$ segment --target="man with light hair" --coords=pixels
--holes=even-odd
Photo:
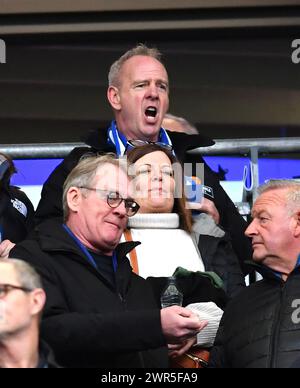
[[[263,280],[253,284],[244,290],[228,305],[222,320],[212,353],[211,366],[215,367],[248,368],[288,368],[300,366],[300,233],[300,183],[292,180],[273,180],[259,189],[259,195],[252,210],[253,220],[245,233],[252,239],[254,268],[263,275]]]
[[[30,265],[20,260],[12,259],[0,259],[0,368],[53,368],[57,367],[52,354],[50,350],[46,344],[39,340],[39,331],[40,319],[46,298],[39,275],[36,272]]]
[[[115,368],[120,367],[163,367],[168,365],[167,344],[175,345],[179,352],[184,352],[193,344],[195,336],[208,322],[202,322],[190,311],[177,305],[161,310],[155,298],[150,284],[140,277],[134,274],[126,255],[140,243],[133,242],[118,244],[127,225],[128,219],[138,211],[139,205],[132,199],[130,181],[124,161],[110,155],[94,157],[86,157],[75,167],[66,180],[63,193],[64,223],[52,219],[41,224],[37,229],[37,236],[18,245],[11,251],[12,255],[23,258],[35,266],[43,278],[47,295],[47,302],[42,327],[42,335],[54,350],[58,361],[62,366],[73,367]]]

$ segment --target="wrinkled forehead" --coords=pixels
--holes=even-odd
[[[108,190],[115,191],[123,195],[128,193],[128,188],[130,183],[130,179],[124,169],[118,166],[108,163],[106,163],[98,168],[95,176],[93,180],[93,187],[96,188]]]
[[[159,80],[168,82],[168,74],[166,69],[163,64],[156,59],[152,57],[148,56],[133,56],[126,61],[123,65],[120,70],[120,75],[131,79],[131,80],[136,79],[140,80],[152,78],[155,78]]]
[[[255,214],[264,211],[270,212],[271,211],[278,210],[280,209],[285,210],[287,205],[287,195],[288,191],[285,189],[276,189],[262,193],[255,202],[252,210],[252,214]]]
[[[8,284],[12,283],[15,284],[19,281],[18,280],[17,274],[15,270],[14,265],[6,262],[1,262],[0,260],[0,284]]]

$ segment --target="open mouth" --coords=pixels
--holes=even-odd
[[[149,119],[149,117],[151,118],[155,118],[157,114],[157,108],[155,107],[149,106],[151,107],[149,107],[145,110],[145,114]]]

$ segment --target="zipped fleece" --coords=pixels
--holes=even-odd
[[[223,316],[211,355],[210,366],[220,368],[285,368],[300,367],[300,324],[296,310],[300,303],[300,268],[298,267],[291,273],[286,282],[283,281],[272,272],[265,267],[260,267],[260,271],[265,278],[247,288],[229,303]],[[298,304],[294,304],[298,299]]]
[[[76,244],[58,222],[51,220],[40,225],[37,229],[35,238],[23,242],[15,247],[10,253],[10,257],[19,258],[25,260],[34,266],[42,277],[47,296],[47,300],[41,327],[42,338],[53,348],[58,364],[67,367],[87,367],[102,368],[131,367],[166,367],[168,363],[167,350],[164,337],[162,333],[159,308],[154,298],[151,286],[143,279],[132,273],[126,254],[135,247],[138,243],[127,243],[121,244],[116,248],[118,263],[116,278],[117,289],[113,288],[87,260]]]

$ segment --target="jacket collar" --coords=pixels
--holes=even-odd
[[[125,257],[133,250],[139,245],[142,243],[138,241],[130,241],[128,242],[124,242],[119,244],[116,248],[117,257],[120,258],[120,259]]]
[[[86,259],[84,253],[80,251],[73,239],[72,239],[64,229],[60,221],[56,220],[49,220],[41,224],[36,228],[37,238],[43,251],[52,252],[72,252]],[[121,243],[116,247],[116,251],[117,257],[118,262],[125,258],[127,254],[133,250],[136,246],[140,245],[140,242],[127,242]]]
[[[268,267],[264,265],[260,264],[255,263],[257,262],[251,261],[246,261],[245,264],[254,269],[254,271],[258,272],[263,278],[271,279],[279,281],[281,280],[275,273],[275,272]]]
[[[86,135],[82,136],[81,139],[83,141],[89,146],[93,148],[94,150],[104,152],[114,152],[115,150],[113,146],[108,143],[108,138],[107,131],[108,133],[108,128],[100,128],[98,129],[89,131]]]
[[[76,243],[63,227],[60,220],[49,220],[39,225],[36,230],[37,235],[37,239],[42,250],[47,253],[61,253],[67,256],[70,261],[80,262],[80,263],[85,265],[86,269],[92,272],[114,292],[117,292],[122,299],[126,296],[128,288],[131,282],[132,269],[129,261],[126,256],[130,251],[140,244],[139,242],[127,242],[119,244],[115,249],[117,261],[116,282],[116,288],[95,268],[88,261],[85,252],[79,248]]]
[[[48,368],[51,369],[58,369],[62,368],[57,364],[54,354],[52,350],[47,343],[42,340],[40,340],[39,347],[39,362],[37,368],[40,369]]]
[[[216,143],[208,137],[200,135],[188,135],[184,133],[171,132],[171,131],[166,130],[172,142],[175,152],[179,154],[178,157],[180,157],[182,153],[186,153],[184,152],[200,147],[212,146]],[[87,135],[81,138],[85,143],[94,149],[98,151],[109,152],[115,152],[113,146],[109,145],[108,142],[107,129],[101,129],[91,130]]]
[[[280,281],[282,281],[281,276],[281,274],[264,265],[255,263],[254,261],[247,261],[244,263],[251,267],[257,272],[261,274],[261,276],[265,279],[270,279]],[[300,272],[300,267],[298,264],[292,272],[291,272],[289,276]]]

